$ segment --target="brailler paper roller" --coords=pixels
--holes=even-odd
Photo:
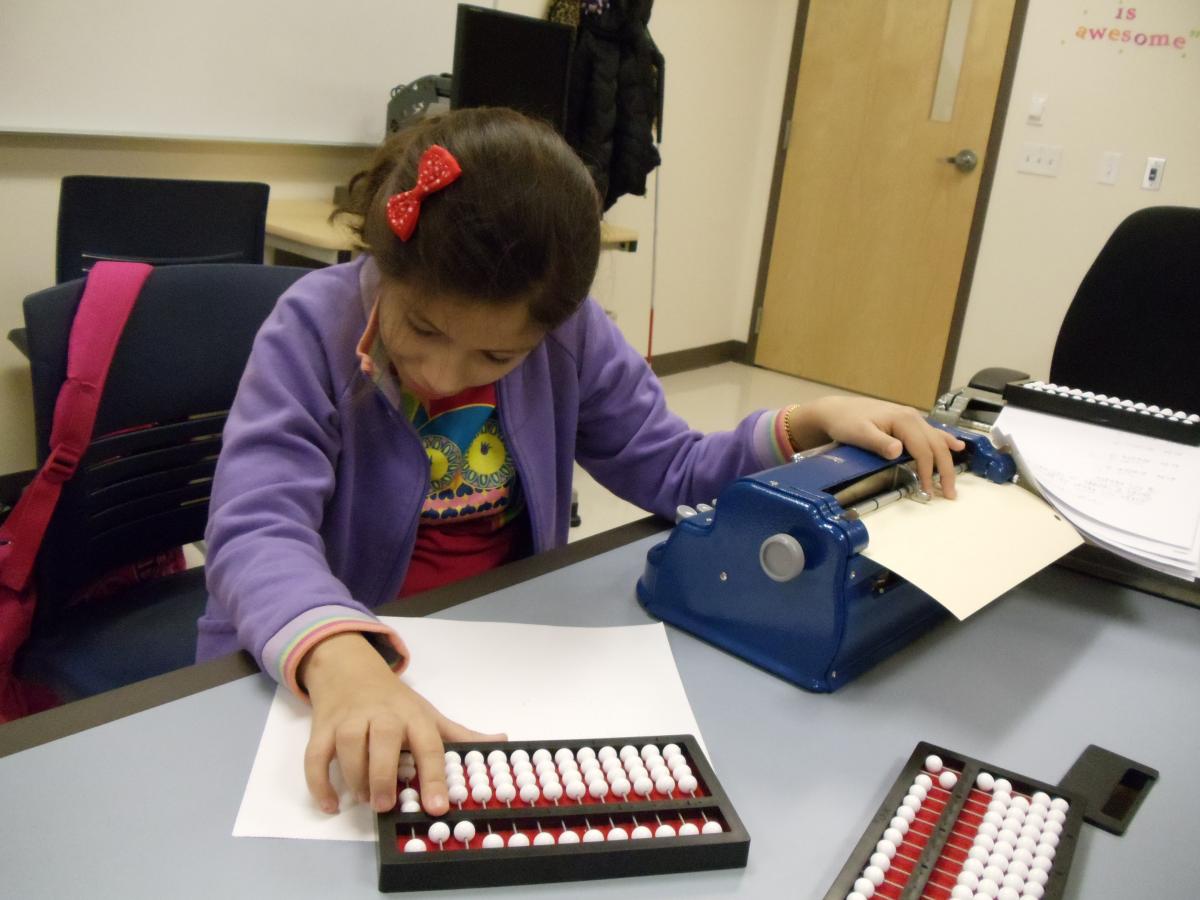
[[[644,574],[637,584],[638,599],[651,614],[811,691],[833,691],[925,632],[947,614],[935,600],[862,554],[869,541],[869,512],[892,501],[921,498],[911,457],[888,460],[856,447],[834,445],[732,483],[713,504],[683,509],[669,538],[650,549]],[[1014,461],[978,433],[948,428],[968,446],[954,457],[959,470],[1000,483],[1013,479]]]

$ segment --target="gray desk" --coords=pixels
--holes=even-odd
[[[718,774],[753,837],[746,870],[463,892],[477,897],[819,898],[830,885],[914,745],[921,738],[1046,782],[1056,782],[1088,742],[1099,744],[1162,771],[1127,835],[1119,839],[1085,825],[1068,886],[1069,899],[1190,896],[1199,880],[1196,765],[1200,757],[1200,614],[1194,609],[1059,569],[1043,572],[964,625],[945,625],[834,695],[810,695],[673,629],[670,642]],[[235,677],[248,669],[235,657],[0,728],[0,843],[0,896],[16,898],[376,897],[373,845],[233,838],[230,833],[274,687],[261,676]],[[645,526],[601,537],[442,592],[422,605],[464,601],[434,614],[449,618],[583,625],[636,624],[648,619],[634,600],[634,582],[651,541]],[[199,692],[42,744],[53,734],[211,684]]]

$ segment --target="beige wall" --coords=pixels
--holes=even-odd
[[[1031,0],[996,174],[954,374],[954,384],[963,384],[978,368],[1004,364],[1046,378],[1057,330],[1076,288],[1108,236],[1126,215],[1153,204],[1200,206],[1200,4],[1195,0],[1167,0],[1123,5],[1138,8],[1138,18],[1125,24],[1114,19],[1119,4],[1069,4],[1054,0]],[[1180,51],[1077,39],[1074,32],[1080,25],[1186,36],[1186,48]],[[1061,175],[1055,179],[1016,172],[1026,142],[1063,146]],[[1147,156],[1166,156],[1163,185],[1157,193],[1140,189]],[[1122,153],[1117,184],[1100,184],[1096,178],[1103,152]],[[1041,127],[1025,123],[1031,98],[1036,92],[1048,97]]]

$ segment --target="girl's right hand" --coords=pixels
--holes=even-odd
[[[442,741],[504,741],[506,735],[478,733],[448,719],[422,697],[402,682],[360,632],[343,632],[328,637],[310,650],[301,662],[298,677],[308,693],[312,704],[312,727],[304,762],[307,787],[320,808],[326,813],[337,813],[340,801],[329,777],[329,764],[336,757],[351,793],[362,802],[370,802],[373,811],[389,811],[396,803],[399,758],[402,750],[411,751],[417,767],[422,805],[429,815],[443,815],[449,808]]]

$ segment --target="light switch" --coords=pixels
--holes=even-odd
[[[1041,126],[1047,99],[1046,95],[1035,93],[1031,99],[1027,117],[1027,124]]]
[[[1165,158],[1155,157],[1148,157],[1142,184],[1142,189],[1149,190],[1159,190],[1162,181],[1163,173],[1165,166]]]
[[[1097,179],[1100,183],[1113,185],[1117,184],[1120,162],[1122,154],[1118,152],[1113,152],[1109,151],[1102,155],[1098,171]]]

